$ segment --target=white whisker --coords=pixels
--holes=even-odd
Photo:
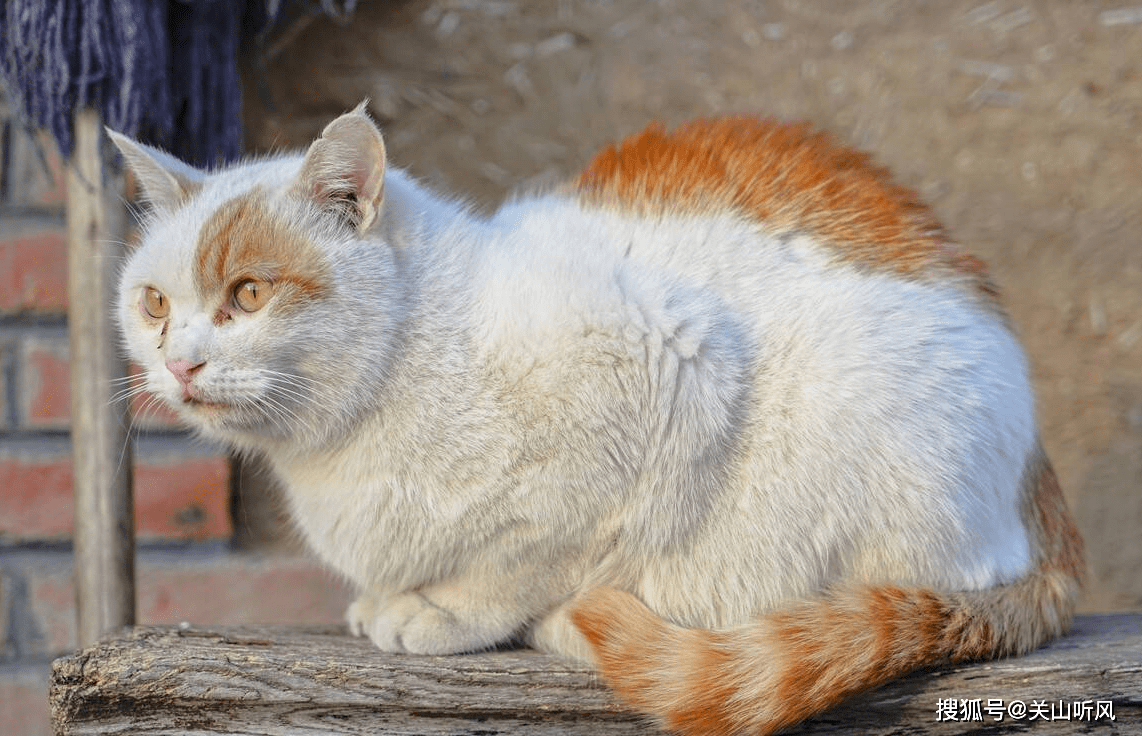
[[[148,392],[148,388],[145,384],[141,384],[121,389],[113,394],[109,400],[109,403],[114,404],[121,401],[133,399],[135,397]]]

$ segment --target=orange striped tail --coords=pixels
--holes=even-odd
[[[828,709],[847,698],[918,669],[950,662],[984,659],[1025,652],[1064,632],[1070,622],[1082,574],[1082,545],[1064,505],[1050,467],[1040,455],[1028,474],[1035,510],[1027,521],[1041,559],[1035,571],[1017,582],[980,591],[941,593],[923,589],[885,586],[840,589],[778,609],[741,628],[719,632],[684,629],[664,621],[629,594],[609,589],[594,590],[578,601],[572,618],[593,647],[603,679],[631,706],[655,718],[665,728],[681,734],[721,736],[770,733]]]

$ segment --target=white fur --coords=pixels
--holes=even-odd
[[[319,556],[361,589],[349,622],[385,650],[444,653],[482,648],[521,634],[544,648],[583,657],[583,644],[562,607],[582,589],[605,583],[632,591],[663,616],[688,625],[723,628],[828,586],[854,581],[914,583],[941,589],[978,589],[1015,579],[1029,569],[1029,547],[1018,509],[1020,475],[1035,444],[1034,409],[1022,350],[1002,321],[953,284],[925,283],[836,263],[809,236],[774,237],[760,224],[724,214],[647,218],[587,207],[564,195],[524,197],[484,220],[428,192],[397,170],[387,170],[379,221],[364,234],[329,226],[294,196],[300,156],[239,166],[204,179],[201,191],[154,220],[123,274],[119,314],[128,350],[146,370],[148,386],[203,432],[265,455],[285,484],[296,521]],[[218,206],[256,186],[270,192],[276,207],[323,248],[338,288],[299,314],[279,315],[273,305],[225,326],[210,323],[215,295],[197,294],[191,274],[198,232]],[[178,358],[205,362],[198,383],[208,397],[253,406],[238,420],[180,402],[180,387],[163,363]],[[164,343],[137,310],[143,287],[157,287],[171,299],[171,330]],[[295,376],[287,395],[266,368]],[[277,387],[278,409],[255,407]]]

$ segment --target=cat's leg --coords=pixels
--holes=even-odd
[[[487,649],[510,639],[522,631],[528,620],[548,605],[544,591],[538,590],[534,582],[540,575],[533,574],[523,578],[471,578],[432,585],[415,590],[387,596],[366,591],[349,609],[347,616],[354,633],[367,635],[382,651],[424,654],[447,654]]]

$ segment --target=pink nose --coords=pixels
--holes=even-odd
[[[183,386],[188,385],[193,379],[193,374],[199,370],[203,366],[205,362],[193,363],[190,361],[181,359],[179,360],[173,360],[166,363],[168,369]]]

